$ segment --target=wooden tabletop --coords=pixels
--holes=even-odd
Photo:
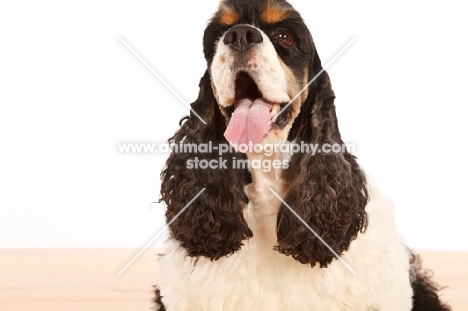
[[[156,277],[156,261],[159,250],[148,249],[118,277],[118,272],[138,253],[138,249],[58,249],[50,250],[39,249],[35,250],[0,250],[0,311],[36,310],[63,310],[72,311],[77,310],[98,311],[109,310],[115,311],[124,310],[150,310],[152,295],[151,289]],[[435,278],[441,285],[449,286],[443,292],[443,299],[450,302],[454,311],[468,310],[468,253],[444,252],[419,252],[423,255],[424,265],[434,270]]]

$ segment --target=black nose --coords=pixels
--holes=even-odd
[[[252,47],[256,44],[263,42],[263,38],[260,32],[256,29],[250,26],[243,25],[239,25],[234,27],[227,31],[223,39],[223,43],[230,46],[234,50],[242,53],[246,51]]]

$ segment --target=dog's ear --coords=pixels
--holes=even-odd
[[[248,227],[243,217],[242,211],[248,201],[243,189],[245,184],[250,182],[249,173],[245,170],[232,169],[233,158],[245,159],[245,155],[228,152],[220,155],[217,148],[222,144],[228,145],[223,135],[226,128],[226,122],[224,117],[221,113],[212,91],[210,78],[208,70],[200,81],[200,90],[198,99],[190,106],[207,123],[206,125],[193,113],[181,120],[181,127],[168,142],[175,146],[162,173],[161,198],[167,205],[166,215],[172,237],[180,242],[190,256],[204,256],[214,260],[233,253],[242,247],[242,241],[252,236],[252,232]],[[174,149],[183,145],[189,147],[189,153]],[[196,147],[209,147],[210,141],[214,152],[209,152]],[[190,204],[192,200],[204,188],[206,189]],[[185,206],[186,210],[180,213]]]
[[[354,156],[344,150],[342,152],[325,154],[296,153],[292,156],[289,169],[285,170],[285,180],[290,186],[284,200],[338,255],[347,250],[350,244],[360,232],[364,232],[367,225],[367,218],[365,207],[368,201],[365,176],[359,167]],[[344,146],[338,128],[334,102],[334,93],[327,73],[323,72],[310,87],[307,100],[304,102],[289,134],[289,140],[298,143],[303,142],[314,145],[327,150],[334,145]],[[277,223],[278,243],[276,249],[280,252],[290,256],[302,263],[314,265],[318,262],[321,267],[325,267],[334,259],[334,255],[286,206],[282,205],[279,211]],[[322,68],[318,56],[315,56],[315,60],[311,66],[313,75],[319,73]]]

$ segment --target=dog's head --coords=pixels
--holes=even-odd
[[[247,1],[222,1],[218,11],[206,29],[204,36],[204,51],[209,69],[213,91],[221,111],[229,123],[226,134],[227,139],[238,144],[251,142],[255,144],[264,141],[275,143],[286,141],[292,125],[308,95],[307,83],[321,70],[320,60],[315,52],[315,48],[309,31],[298,12],[287,2],[281,0]],[[240,128],[239,123],[243,123],[242,116],[231,119],[233,113],[239,106],[245,115],[252,113],[259,124],[251,124],[255,129]],[[259,114],[258,110],[265,112]]]
[[[207,69],[201,80],[199,97],[192,105],[192,114],[181,121],[181,128],[169,141],[176,144],[211,144],[214,148],[227,143],[245,144],[295,142],[321,146],[325,144],[343,144],[338,128],[334,104],[334,95],[328,75],[323,69],[310,33],[299,13],[285,0],[224,0],[206,28],[203,40]],[[220,154],[195,151],[184,153],[179,151],[172,153],[162,174],[161,194],[168,207],[167,216],[173,238],[177,239],[191,256],[205,256],[214,260],[240,250],[243,241],[253,235],[241,214],[248,201],[243,187],[253,181],[249,170],[235,167],[233,159],[246,159],[246,155],[233,150]],[[345,151],[324,156],[298,153],[292,155],[289,166],[282,174],[285,186],[284,199],[337,253],[341,254],[366,226],[366,214],[364,209],[368,199],[365,177],[352,155]],[[275,249],[303,263],[325,266],[335,257],[320,240],[294,215],[283,204],[278,211],[277,224],[277,244]],[[205,189],[192,203],[193,196]],[[193,165],[205,161],[205,167]],[[206,125],[201,122],[198,115],[206,121]]]

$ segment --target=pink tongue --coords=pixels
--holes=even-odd
[[[257,99],[253,102],[249,99],[242,99],[239,103],[232,116],[224,135],[227,141],[231,143],[236,151],[238,151],[238,145],[248,145],[249,143],[256,144],[260,143],[264,136],[270,130],[271,126],[269,125],[270,117],[270,112],[272,105],[263,99]]]

